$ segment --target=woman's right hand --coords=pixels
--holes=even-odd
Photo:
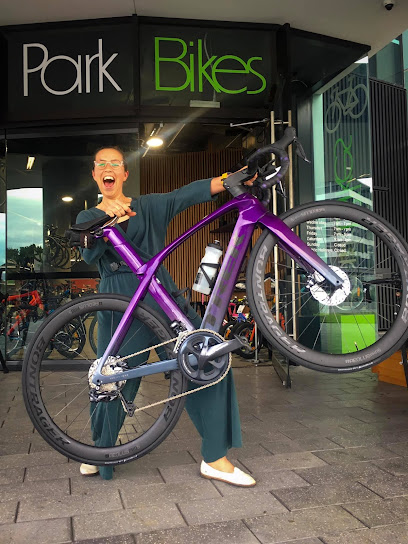
[[[118,217],[122,217],[126,215],[130,217],[137,215],[130,207],[130,198],[128,203],[124,202],[120,200],[110,199],[102,201],[99,205],[95,206],[102,210],[111,217],[117,216]]]

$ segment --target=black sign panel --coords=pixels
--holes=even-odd
[[[13,121],[18,120],[60,119],[80,117],[97,117],[117,115],[124,115],[133,111],[134,101],[134,64],[135,55],[131,23],[116,24],[111,25],[101,24],[95,26],[72,28],[56,28],[24,32],[20,30],[6,33],[8,52],[8,119]]]
[[[274,31],[233,28],[208,28],[197,26],[179,26],[152,24],[142,24],[140,28],[140,53],[141,105],[197,106],[218,107],[264,107],[269,100],[271,84],[276,82],[275,35]]]

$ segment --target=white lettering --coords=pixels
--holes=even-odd
[[[78,94],[82,94],[82,55],[78,55],[77,59],[64,55],[59,55],[49,58],[49,53],[47,47],[40,43],[31,43],[27,44],[23,44],[23,88],[24,96],[29,96],[29,75],[34,73],[40,71],[40,78],[43,88],[49,93],[55,95],[65,95],[70,93],[77,89]],[[116,91],[121,91],[121,88],[108,71],[108,67],[119,54],[114,52],[104,63],[103,52],[103,41],[100,37],[98,40],[98,52],[92,56],[86,54],[84,61],[85,83],[85,93],[91,93],[91,64],[97,58],[98,76],[98,92],[104,92],[104,78],[107,79]],[[46,71],[50,64],[59,61],[64,61],[72,63],[76,70],[76,77],[73,83],[68,89],[62,90],[56,90],[51,88],[46,82]],[[34,67],[29,66],[29,48],[37,48],[42,50],[43,56],[41,63]]]

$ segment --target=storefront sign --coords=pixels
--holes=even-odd
[[[9,120],[51,119],[60,118],[124,115],[133,112],[134,104],[133,71],[135,54],[131,23],[127,24],[105,25],[101,24],[91,27],[49,29],[33,32],[10,32],[6,34],[8,53],[8,112]]]
[[[141,103],[147,105],[166,105],[191,106],[196,101],[207,101],[208,107],[231,106],[247,106],[256,107],[263,106],[268,101],[271,83],[274,79],[275,52],[273,31],[190,27],[178,27],[158,25],[142,25],[140,30],[141,70]]]

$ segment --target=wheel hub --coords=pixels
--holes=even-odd
[[[126,383],[126,380],[103,384],[98,386],[92,381],[100,360],[101,359],[96,359],[89,368],[88,377],[88,381],[90,388],[93,393],[93,396],[101,394],[104,395],[109,394],[113,394],[114,398],[116,397],[118,392],[122,390]],[[127,365],[118,363],[117,361],[118,357],[113,356],[109,356],[107,360],[102,368],[101,373],[106,376],[113,375],[128,370]]]

